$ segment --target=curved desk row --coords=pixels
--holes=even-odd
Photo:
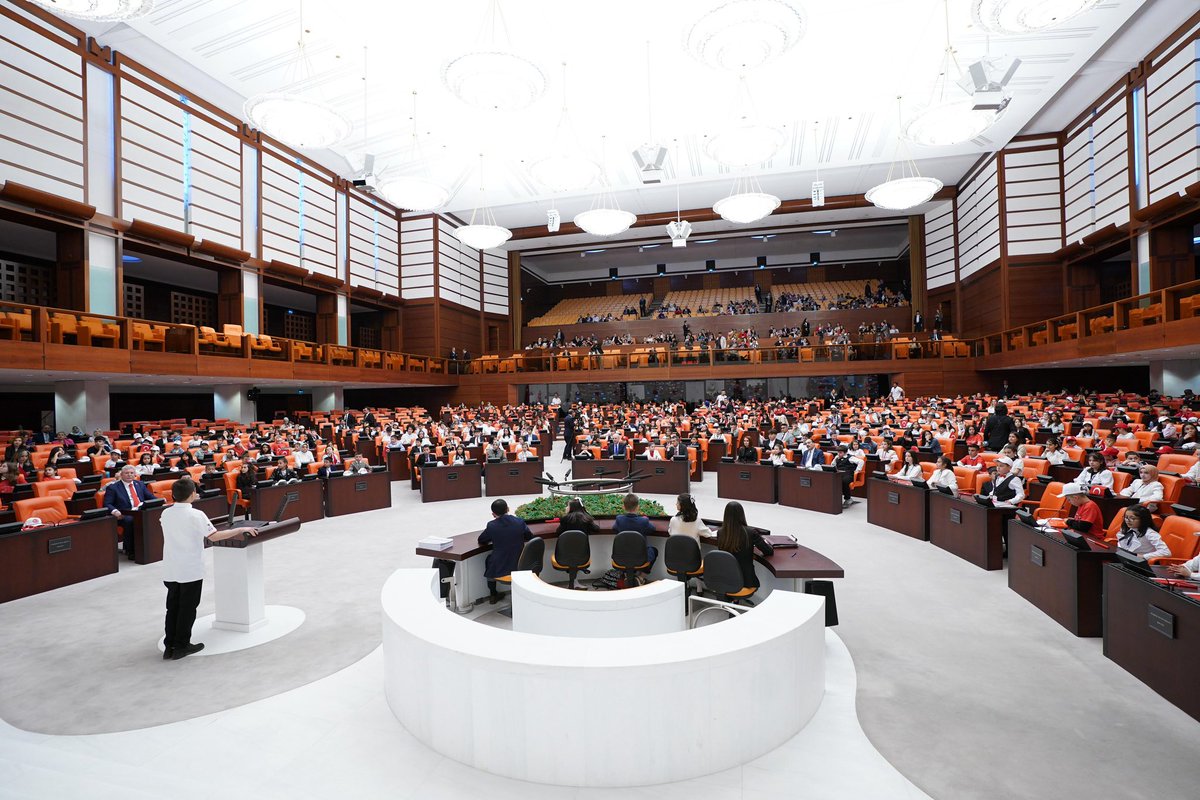
[[[803,581],[815,579],[844,577],[844,571],[840,565],[810,548],[800,546],[793,548],[778,548],[770,558],[756,554],[756,571],[761,585],[759,596],[764,597],[777,588],[793,591],[803,591]],[[485,557],[492,547],[478,544],[479,531],[472,531],[452,537],[451,547],[441,550],[417,547],[416,554],[454,563],[453,597],[473,601],[488,595],[483,573]],[[611,519],[597,518],[603,533],[591,536],[591,577],[598,577],[609,568],[614,533]],[[655,533],[650,542],[660,549],[660,556],[651,573],[652,578],[664,579],[669,577],[665,570],[665,560],[662,554],[663,542],[655,542],[653,538],[668,536],[669,518],[651,518]],[[532,535],[548,540],[557,539],[558,522],[529,522]],[[549,581],[557,574],[549,564],[553,545],[549,542],[542,575]],[[705,550],[716,545],[715,531],[721,523],[711,520],[703,520],[715,534],[701,546]],[[770,534],[766,529],[756,529],[765,536]]]

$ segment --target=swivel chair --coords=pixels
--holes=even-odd
[[[685,604],[690,591],[690,584],[689,579],[694,577],[698,578],[704,574],[704,568],[700,548],[698,542],[689,536],[681,535],[673,535],[668,537],[665,547],[664,555],[666,571],[684,583],[685,595]]]
[[[735,557],[730,553],[719,550],[712,550],[704,558],[703,566],[706,588],[714,593],[718,598],[735,604],[742,600],[746,600],[757,591],[757,587],[744,586],[742,573]]]
[[[545,543],[543,539],[536,537],[526,542],[519,557],[517,565],[514,571],[532,571],[535,576],[539,575],[543,567],[545,548]],[[498,576],[495,581],[511,586],[512,575]],[[505,616],[512,616],[511,595],[510,591],[510,604],[497,612]]]
[[[577,588],[575,584],[578,573],[583,572],[590,575],[590,542],[586,533],[578,530],[568,530],[559,535],[557,539],[551,561],[552,566],[555,570],[566,572],[568,577],[567,588],[572,589]]]
[[[650,564],[646,538],[640,531],[620,531],[613,540],[611,563],[612,568],[623,571],[627,588],[636,585],[636,572],[650,569]]]

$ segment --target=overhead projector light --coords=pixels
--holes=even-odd
[[[633,157],[638,169],[639,176],[643,184],[657,184],[662,182],[665,176],[665,171],[663,167],[667,153],[666,148],[656,144],[645,144],[632,152]]]
[[[550,209],[547,213],[547,224],[548,232],[555,233],[559,231],[561,222],[561,218],[559,212],[555,209]]]
[[[692,225],[686,220],[677,220],[671,222],[666,225],[667,232],[672,242],[672,246],[677,248],[686,247],[686,242],[692,231]]]
[[[973,97],[973,110],[1002,112],[1011,100],[1011,95],[1005,90],[1021,63],[1020,59],[1014,58],[1010,60],[996,57],[984,57],[969,65],[958,82],[959,86]]]

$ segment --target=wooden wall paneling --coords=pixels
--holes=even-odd
[[[1049,259],[1044,263],[1022,264],[1007,264],[1007,307],[1008,317],[1004,329],[1028,325],[1066,313],[1062,303],[1062,294],[1052,289],[1061,285],[1063,266],[1057,260]]]
[[[420,300],[406,303],[401,316],[403,343],[405,352],[421,355],[439,355],[436,349],[437,339],[434,328],[436,300]]]
[[[482,353],[481,340],[481,322],[478,311],[444,301],[439,301],[439,340],[436,346],[440,348],[434,355],[447,356],[452,348],[456,349],[460,354],[465,350],[469,351],[474,358]]]
[[[994,264],[962,280],[961,295],[962,310],[961,335],[965,338],[974,338],[1001,330],[1003,317],[1000,298],[1000,269],[998,264]]]
[[[925,221],[923,216],[913,215],[908,218],[909,252],[909,274],[912,309],[914,315],[919,309],[928,319],[932,318],[929,307],[927,280]]]
[[[87,233],[82,229],[65,227],[56,231],[56,258],[55,277],[56,295],[55,304],[61,308],[75,310],[88,310]],[[118,311],[120,307],[122,293],[118,291]]]
[[[959,326],[959,310],[957,304],[957,285],[944,285],[934,289],[929,290],[927,296],[928,308],[926,315],[929,321],[928,326],[932,326],[932,320],[937,310],[941,309],[943,314],[944,330],[949,331],[956,331]]]
[[[338,344],[338,298],[336,294],[331,292],[319,292],[316,297],[317,320],[316,331],[316,342],[322,344]]]
[[[242,299],[242,278],[240,270],[226,269],[218,272],[217,280],[218,290],[218,297],[217,312],[219,325],[244,325],[244,311]]]
[[[380,328],[381,340],[380,345],[382,349],[400,352],[404,351],[403,344],[403,335],[401,317],[402,312],[398,309],[388,309],[380,313]]]
[[[1150,275],[1151,285],[1147,290],[1152,291],[1191,281],[1196,279],[1196,259],[1194,253],[1194,226],[1189,222],[1182,222],[1153,228],[1150,232]]]
[[[518,251],[508,252],[507,258],[509,281],[509,309],[510,333],[506,340],[512,348],[516,349],[520,347],[520,337],[519,333],[524,324],[524,310],[523,279],[521,267],[521,255]]]

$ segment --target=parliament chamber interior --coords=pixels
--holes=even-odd
[[[1136,798],[1189,796],[1200,780],[1200,275],[1200,10],[1178,0],[758,0],[593,4],[467,0],[452,5],[308,0],[0,0],[0,635],[0,798],[127,796],[518,798]]]

